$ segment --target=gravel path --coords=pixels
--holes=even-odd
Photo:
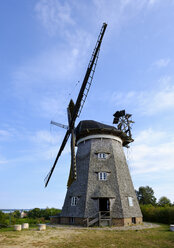
[[[66,225],[54,224],[56,225],[50,225],[48,226],[56,228],[71,229],[86,229],[103,230],[140,230],[144,229],[155,228],[160,227],[160,225],[151,223],[143,222],[143,224],[139,225],[126,226],[122,226],[116,227],[117,226],[107,227],[84,227],[80,226]]]

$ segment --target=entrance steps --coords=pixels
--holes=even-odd
[[[87,227],[93,226],[97,223],[98,226],[111,226],[112,218],[111,220],[110,212],[108,211],[105,212],[101,211],[103,212],[98,212],[97,214],[92,217],[90,217],[86,219],[86,223]]]

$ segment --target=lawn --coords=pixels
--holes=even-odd
[[[174,232],[169,232],[169,226],[165,225],[161,225],[161,226],[157,228],[138,230],[121,231],[109,229],[110,230],[92,228],[94,229],[66,228],[56,228],[48,227],[46,231],[37,231],[36,227],[28,230],[24,230],[20,232],[16,232],[11,229],[0,229],[0,247],[2,248],[6,247],[11,248],[15,247],[17,248],[24,247],[29,248],[36,247],[55,248],[53,247],[66,248],[76,248],[80,247],[89,248],[97,247],[104,248],[112,248],[116,247],[121,248],[149,247],[166,248],[170,247],[174,247]]]

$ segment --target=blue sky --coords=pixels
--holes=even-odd
[[[113,113],[117,110],[126,109],[127,113],[132,113],[135,122],[132,132],[135,140],[130,149],[125,151],[135,188],[148,185],[153,188],[158,199],[165,195],[174,203],[174,134],[173,130],[174,116],[174,48],[174,0],[93,0],[85,1],[69,0],[65,1],[55,0],[2,0],[0,4],[0,28],[1,32],[0,47],[0,111],[1,115],[0,128],[0,208],[13,208],[56,207],[61,208],[64,200],[70,163],[70,149],[68,143],[65,149],[47,188],[44,188],[44,179],[51,168],[65,132],[64,130],[49,124],[51,120],[67,124],[66,108],[71,97],[75,100],[98,35],[103,22],[107,22],[108,26],[104,38],[92,86],[80,117],[76,122],[86,119],[91,119],[112,125]]]

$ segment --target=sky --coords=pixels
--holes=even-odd
[[[70,165],[70,143],[66,146],[47,187],[44,189],[44,179],[52,166],[66,130],[49,124],[51,120],[67,124],[66,108],[71,98],[75,101],[99,33],[103,22],[107,22],[108,26],[103,39],[98,62],[92,85],[80,117],[76,121],[76,125],[82,120],[93,120],[112,125],[114,111],[125,109],[127,113],[131,113],[134,121],[132,132],[134,140],[129,149],[125,149],[125,153],[135,189],[147,185],[153,188],[156,198],[166,196],[174,202],[174,89],[174,0],[90,0],[86,1],[68,0],[0,0],[0,7],[0,148],[0,208],[42,208],[49,207],[62,208],[66,192]]]

